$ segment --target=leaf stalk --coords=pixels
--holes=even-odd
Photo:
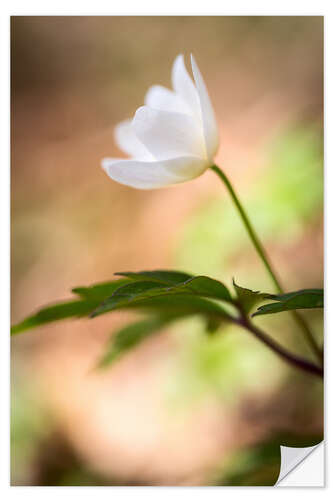
[[[307,360],[302,357],[290,352],[269,336],[262,330],[253,324],[249,318],[245,315],[241,315],[241,317],[235,321],[236,324],[245,329],[251,333],[260,341],[268,347],[274,352],[282,359],[292,366],[293,366],[303,371],[307,372],[323,378],[323,368]]]
[[[280,293],[284,293],[281,283],[264,248],[259,239],[250,221],[248,216],[239,199],[231,183],[226,175],[217,165],[213,165],[211,168],[223,182],[233,201],[248,234],[257,252],[264,265],[274,284],[276,289]],[[309,327],[303,317],[296,311],[292,311],[292,315],[302,330],[305,337],[311,349],[322,365],[323,363],[323,359],[321,351],[315,340]]]

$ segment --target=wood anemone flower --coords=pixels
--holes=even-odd
[[[174,62],[172,70],[172,83],[173,91],[158,85],[151,86],[145,96],[145,105],[137,110],[132,120],[126,120],[117,125],[115,129],[115,139],[119,147],[131,157],[127,159],[104,158],[101,165],[111,179],[123,184],[140,189],[151,189],[164,187],[184,182],[196,178],[214,163],[213,159],[217,151],[219,143],[219,135],[213,108],[204,81],[192,54],[191,60],[194,82],[189,75],[185,67],[183,55],[178,55]]]

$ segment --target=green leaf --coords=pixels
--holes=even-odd
[[[182,283],[172,286],[162,286],[160,282],[150,281],[135,281],[119,288],[108,298],[92,313],[92,318],[98,315],[113,310],[127,306],[133,303],[154,297],[168,296],[173,295],[181,295],[196,296],[221,300],[234,303],[227,288],[220,282],[204,276],[197,277],[193,277]]]
[[[80,296],[82,300],[71,300],[50,305],[41,309],[36,313],[26,318],[22,321],[11,328],[11,334],[14,335],[35,327],[45,324],[70,318],[89,316],[96,307],[119,287],[129,282],[129,280],[122,279],[90,286],[92,287],[82,287],[73,289],[73,292]]]
[[[132,280],[151,281],[155,281],[163,285],[167,286],[176,285],[180,283],[183,283],[194,276],[187,273],[178,271],[160,270],[156,270],[154,271],[126,272],[118,272],[114,275],[124,276]]]
[[[257,311],[252,315],[255,316],[282,312],[290,310],[314,308],[323,308],[323,289],[305,289],[303,290],[277,295],[269,295],[269,298],[277,302],[275,302],[259,307]]]
[[[216,304],[199,297],[200,293],[215,298],[229,298],[229,293],[222,284],[209,278],[201,277],[194,278],[184,273],[165,271],[148,271],[141,273],[124,273],[135,277],[134,279],[120,279],[109,282],[100,283],[87,287],[77,287],[71,290],[82,298],[78,300],[71,300],[50,305],[43,308],[12,327],[11,333],[16,334],[52,322],[77,317],[88,316],[99,307],[104,300],[109,299],[111,307],[105,307],[102,303],[100,314],[119,308],[136,309],[140,308],[144,310],[171,314],[175,315],[184,314],[200,314],[216,322],[220,322],[222,318],[231,319],[223,309]],[[172,291],[167,290],[171,281],[175,283],[180,283],[180,288]],[[144,276],[151,277],[152,281],[142,281]],[[184,278],[193,282],[184,283]],[[159,291],[166,297],[159,297]],[[135,301],[140,295],[140,302]]]
[[[121,356],[129,350],[137,345],[149,336],[158,331],[172,321],[173,317],[163,317],[159,318],[155,317],[128,325],[121,329],[115,334],[113,334],[108,344],[104,354],[98,363],[98,368],[105,368],[109,366]]]
[[[303,290],[276,295],[269,295],[269,298],[280,302],[284,302],[292,300],[292,303],[308,304],[309,307],[323,307],[324,294],[323,289],[301,289]]]
[[[235,283],[233,279],[233,283],[237,296],[237,298],[242,307],[243,310],[246,314],[249,313],[254,306],[270,297],[268,293],[262,293],[258,291],[253,291],[249,289],[241,287]]]
[[[220,321],[225,320],[229,321],[232,320],[231,316],[218,304],[206,299],[194,296],[179,294],[181,295],[168,295],[151,297],[138,301],[131,302],[122,308],[138,309],[146,311],[154,311],[158,312],[178,315],[182,314],[187,315],[202,315],[208,318],[213,318]]]
[[[227,288],[221,282],[211,278],[204,276],[198,276],[190,279],[184,283],[177,285],[174,289],[179,291],[189,292],[204,297],[228,302],[233,304],[233,300]]]
[[[119,279],[111,281],[100,283],[86,287],[77,287],[72,289],[72,292],[78,295],[84,299],[91,299],[98,300],[102,301],[103,300],[114,293],[117,288],[126,284],[130,283],[130,279]]]
[[[215,332],[221,325],[224,321],[229,319],[221,308],[215,303],[195,296],[181,295],[167,295],[148,297],[143,300],[130,302],[126,305],[120,307],[137,308],[153,311],[159,315],[124,327],[115,334],[111,338],[106,351],[98,364],[99,369],[109,366],[122,355],[142,341],[147,337],[163,328],[173,321],[190,315],[203,314],[206,318],[206,326],[209,333]],[[122,287],[115,292],[114,296],[121,298],[131,298],[135,297],[135,293],[160,290],[160,284],[156,282],[142,281],[138,283],[132,283],[132,286],[127,285]]]
[[[29,329],[48,323],[74,317],[79,317],[89,315],[94,308],[99,304],[95,301],[91,302],[76,300],[60,303],[48,306],[38,311],[37,313],[26,318],[21,322],[15,325],[11,329],[11,335],[17,334]]]
[[[179,285],[193,293],[197,293],[203,296],[225,301],[232,302],[231,296],[227,288],[220,282],[214,279],[204,276],[194,276],[184,272],[163,270],[157,270],[155,271],[143,271],[135,273],[133,272],[121,272],[115,273],[115,275],[124,276],[137,281],[146,281],[159,283],[165,287],[175,286]]]

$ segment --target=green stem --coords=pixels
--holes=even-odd
[[[280,281],[269,260],[269,258],[258,237],[246,213],[229,180],[225,174],[217,165],[213,165],[211,168],[218,176],[223,181],[236,207],[251,240],[266,269],[275,285],[276,289],[279,293],[283,293],[283,289]],[[321,352],[308,326],[303,317],[299,315],[297,311],[292,311],[294,318],[302,330],[309,345],[321,363],[321,365],[323,361]]]

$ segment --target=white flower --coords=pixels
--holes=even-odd
[[[201,74],[193,56],[191,56],[192,69],[195,85],[186,69],[183,56],[179,54],[174,62],[172,70],[172,81],[173,91],[158,85],[150,87],[145,97],[145,106],[140,107],[136,112],[133,120],[127,120],[117,125],[115,129],[115,139],[120,148],[132,157],[127,159],[104,158],[101,165],[112,179],[121,183],[135,188],[144,189],[158,188],[187,181],[199,176],[208,168],[214,164],[213,159],[217,151],[219,142],[217,123],[207,90]]]

